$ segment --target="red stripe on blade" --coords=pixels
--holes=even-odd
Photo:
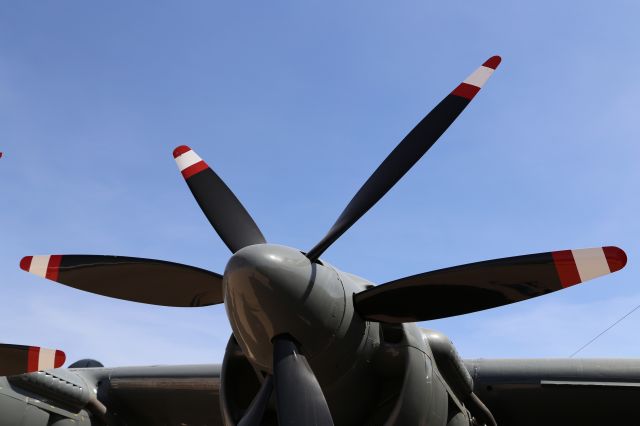
[[[193,176],[199,173],[208,168],[209,168],[207,164],[203,161],[199,161],[199,162],[192,165],[188,167],[181,172],[184,178],[184,179],[188,179]]]
[[[451,92],[451,95],[462,97],[466,99],[471,100],[480,90],[480,88],[463,82]]]
[[[626,265],[627,261],[627,256],[625,252],[621,249],[617,247],[611,246],[602,248],[606,258],[609,268],[611,272],[615,272],[621,269]]]
[[[562,287],[565,288],[580,283],[581,281],[579,273],[572,253],[570,250],[551,252],[554,262]]]
[[[191,150],[190,146],[182,145],[174,149],[173,154],[174,158],[176,158],[181,155]]]
[[[22,258],[20,262],[20,268],[25,271],[29,272],[33,257],[34,256],[26,256]]]
[[[501,57],[496,55],[490,58],[486,61],[483,64],[483,66],[494,69],[495,70],[501,62]]]
[[[58,280],[59,271],[59,267],[62,259],[62,255],[51,255],[47,268],[47,270],[45,278],[54,281]]]
[[[66,360],[66,356],[65,353],[59,350],[56,350],[55,353],[54,364],[54,368],[58,368],[62,366]]]
[[[38,347],[29,347],[28,351],[28,355],[27,372],[33,372],[38,371],[39,357],[40,348]]]

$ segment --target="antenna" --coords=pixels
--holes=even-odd
[[[633,308],[633,309],[617,320],[612,324],[600,333],[590,340],[569,356],[569,358],[573,358],[577,354],[596,340],[623,320],[630,315],[639,308],[640,308],[640,304]]]

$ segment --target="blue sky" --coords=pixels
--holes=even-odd
[[[196,206],[170,155],[176,145],[190,144],[237,194],[271,242],[309,249],[322,237],[363,182],[408,131],[445,95],[493,53],[504,57],[501,66],[456,123],[390,193],[325,253],[324,258],[339,268],[380,283],[416,273],[474,261],[561,249],[616,245],[628,252],[629,265],[618,273],[538,299],[485,312],[422,324],[448,333],[464,357],[565,357],[640,302],[638,259],[640,157],[637,118],[640,108],[638,2],[566,2],[284,1],[221,5],[206,1],[89,3],[78,1],[40,3],[4,2],[0,16],[0,150],[6,154],[0,161],[0,283],[2,290],[0,341],[62,348],[71,361],[90,356],[110,365],[220,362],[230,332],[223,306],[194,309],[165,308],[109,299],[71,289],[22,272],[17,266],[21,256],[39,254],[115,254],[171,260],[222,272],[230,254]],[[582,356],[640,357],[640,313],[636,313],[582,352]]]

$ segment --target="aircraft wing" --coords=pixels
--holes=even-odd
[[[57,369],[0,378],[0,425],[46,426],[54,419],[68,419],[81,426],[98,424],[111,425],[165,425],[169,426],[190,425],[212,426],[223,425],[219,405],[220,365],[161,366],[102,368]]]
[[[99,396],[111,412],[126,418],[132,424],[193,425],[222,425],[222,418],[219,409],[220,365],[187,365],[185,366],[168,366],[134,367],[77,371],[77,373],[92,378],[92,383],[99,383]]]
[[[539,425],[584,425],[635,424],[637,420],[637,403],[640,399],[640,359],[479,359],[464,361],[474,381],[474,391],[487,406],[500,426],[516,425],[520,426]]]
[[[81,426],[96,424],[113,425],[139,424],[176,426],[188,424],[212,426],[222,425],[222,415],[219,408],[220,364],[203,365],[57,369],[0,378],[0,425],[46,426],[53,419],[66,418]],[[572,425],[634,424],[637,413],[636,403],[640,398],[640,359],[480,359],[464,361],[473,379],[475,394],[488,406],[499,426],[560,425]]]

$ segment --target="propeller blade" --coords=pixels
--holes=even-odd
[[[320,386],[304,355],[300,353],[295,343],[286,337],[281,336],[275,338],[273,342],[274,348],[274,383],[276,394],[278,421],[279,426],[298,425],[333,425],[332,417]]]
[[[500,63],[502,59],[498,56],[493,56],[474,72],[436,106],[400,143],[383,162],[364,184],[346,207],[330,230],[322,240],[307,253],[307,257],[312,261],[317,260],[320,255],[389,191],[441,136],[476,95]]]
[[[618,271],[626,265],[627,257],[624,251],[615,246],[559,251],[519,256],[462,265],[407,277],[378,286],[354,295],[354,305],[361,316],[368,320],[395,323],[423,321],[455,316],[505,305],[539,296],[575,285],[597,277]]]
[[[264,380],[260,389],[252,401],[249,407],[239,423],[238,426],[260,426],[262,423],[262,419],[273,390],[273,381],[272,376],[267,376]]]
[[[25,256],[20,263],[21,269],[39,276],[85,291],[119,299],[164,306],[195,307],[218,304],[223,302],[222,287],[222,277],[218,274],[202,269],[181,264],[157,260],[118,256],[86,255],[45,255],[45,256]]]
[[[33,372],[61,367],[64,363],[66,359],[66,355],[60,350],[29,346],[5,344],[0,344],[0,376],[6,376]]]
[[[234,194],[216,173],[188,146],[183,145],[176,148],[173,153],[177,165],[194,197],[207,218],[227,247],[234,253],[246,246],[266,243],[265,238],[252,218]]]

